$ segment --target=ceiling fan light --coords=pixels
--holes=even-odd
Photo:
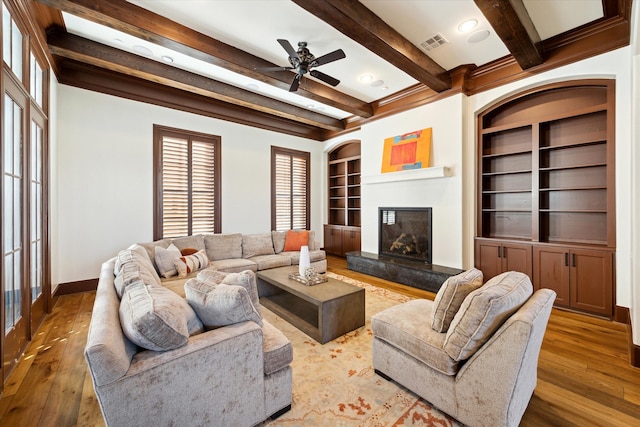
[[[364,74],[363,73],[360,77],[359,75],[359,81],[364,84],[369,84],[373,81],[374,77],[372,74],[368,73]]]
[[[476,19],[469,19],[460,23],[458,27],[458,31],[462,33],[466,33],[470,31],[477,26],[478,22]]]

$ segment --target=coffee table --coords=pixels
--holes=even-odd
[[[297,271],[297,266],[292,266],[264,270],[257,273],[257,282],[261,305],[278,315],[317,341],[323,344],[364,325],[365,321],[365,289],[330,278],[324,283],[308,286],[289,278],[289,274]]]

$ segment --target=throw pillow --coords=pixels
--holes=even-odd
[[[474,354],[493,334],[504,322],[508,318],[522,306],[533,293],[533,288],[529,277],[523,273],[511,271],[497,276],[489,280],[481,287],[472,292],[466,297],[451,323],[443,344],[443,348],[450,357],[457,361],[465,360]]]
[[[223,284],[215,285],[203,282],[196,279],[190,279],[184,285],[186,298],[206,328],[216,328],[246,321],[253,321],[262,326],[263,324],[261,317],[253,305],[246,289],[241,286],[229,285]]]
[[[438,332],[442,333],[447,331],[452,320],[462,304],[467,295],[481,286],[483,282],[483,275],[480,270],[473,268],[472,269],[448,278],[440,288],[435,298],[432,314],[432,329]]]
[[[261,234],[242,235],[242,244],[243,258],[249,258],[261,255],[271,255],[275,254],[272,240],[271,233],[265,233]]]
[[[208,266],[209,262],[205,250],[203,249],[192,255],[184,256],[174,259],[173,262],[177,270],[179,278],[183,278],[191,273],[202,269]]]
[[[198,249],[192,248],[184,248],[180,250],[182,256],[192,255],[198,252]]]
[[[308,246],[309,236],[309,232],[306,230],[302,230],[298,231],[294,230],[288,230],[286,235],[284,248],[283,251],[300,251],[301,246]]]
[[[155,260],[156,266],[159,272],[160,276],[167,278],[174,276],[178,274],[174,261],[182,255],[180,250],[172,243],[168,248],[156,247],[155,250]]]
[[[181,347],[187,343],[189,336],[201,332],[203,327],[201,322],[187,302],[172,291],[155,284],[146,285],[140,280],[127,287],[121,301],[119,312],[121,324],[125,334],[132,342],[140,347],[155,351],[165,351]]]
[[[240,286],[246,289],[253,305],[260,316],[262,317],[260,306],[258,290],[257,287],[256,276],[254,272],[250,270],[246,270],[238,273],[229,273],[221,280],[221,284]]]

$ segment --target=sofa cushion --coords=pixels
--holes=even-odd
[[[125,291],[126,287],[136,282],[141,280],[146,284],[157,284],[154,275],[150,272],[148,268],[141,264],[134,262],[128,262],[121,267],[119,272],[114,279],[114,287],[119,298],[122,298]]]
[[[195,234],[197,235],[186,236],[173,239],[172,242],[178,249],[182,251],[182,250],[191,248],[199,250],[205,250],[204,235],[200,234]]]
[[[431,327],[431,312],[434,306],[432,301],[424,299],[415,299],[386,309],[372,316],[371,325],[374,336],[385,341],[434,369],[446,375],[453,375],[457,373],[460,364],[449,356],[443,347],[446,334],[436,332]]]
[[[128,263],[135,263],[144,268],[152,275],[156,284],[160,285],[160,278],[153,264],[146,254],[146,251],[142,251],[140,245],[135,245],[136,247],[120,251],[116,257],[114,270],[114,274],[117,276],[124,265]]]
[[[229,273],[225,275],[219,283],[244,287],[247,291],[253,305],[262,318],[259,297],[255,273],[250,270],[246,270],[239,273]]]
[[[239,233],[234,233],[232,234],[208,234],[204,235],[205,248],[209,259],[212,261],[227,259],[237,259],[242,258],[242,235]]]
[[[250,270],[254,271],[254,272],[258,270],[258,265],[254,262],[247,259],[239,258],[237,259],[228,259],[213,261],[210,262],[210,266],[215,267],[218,271],[229,272],[241,272],[245,270]]]
[[[322,260],[326,259],[326,254],[324,250],[309,250],[309,257],[311,263]],[[290,252],[283,252],[278,255],[285,256],[289,256],[291,260],[291,265],[298,265],[300,258],[300,251],[294,251]]]
[[[444,349],[453,359],[459,361],[467,359],[475,353],[503,323],[510,316],[521,307],[532,294],[533,288],[530,279],[526,274],[512,271],[501,274],[489,280],[481,287],[472,292],[466,297],[451,323],[444,342]]]
[[[271,255],[275,254],[272,240],[271,233],[264,233],[260,234],[242,235],[242,244],[243,258],[251,258],[260,255]]]
[[[279,370],[288,366],[293,360],[293,349],[291,341],[278,329],[266,321],[263,321],[262,329],[263,333],[264,368],[264,374],[269,375]]]
[[[179,248],[172,243],[168,248],[156,247],[155,250],[155,261],[156,267],[161,277],[168,278],[174,276],[178,274],[174,261],[176,259],[183,255],[182,254]]]
[[[286,237],[287,231],[275,231],[275,230],[271,232],[273,245],[274,247],[274,252],[277,254],[283,251]]]
[[[288,230],[286,236],[283,251],[300,251],[302,246],[308,246],[309,236],[309,232],[306,230]]]
[[[157,351],[171,350],[182,346],[187,343],[189,336],[201,332],[203,326],[193,310],[185,300],[169,290],[154,284],[146,285],[140,280],[127,287],[121,300],[119,312],[122,329],[127,337],[135,344],[146,349]]]
[[[258,271],[263,270],[291,265],[291,257],[283,256],[282,253],[280,254],[262,255],[251,257],[250,260],[256,263]]]
[[[467,295],[481,286],[483,282],[483,275],[480,270],[473,268],[472,269],[448,278],[438,291],[434,301],[434,308],[432,312],[432,328],[438,332],[446,332],[459,309]]]
[[[204,249],[203,249],[192,255],[178,257],[173,261],[178,273],[178,277],[181,278],[185,277],[191,273],[205,268],[209,265],[209,261],[207,257],[206,253]]]
[[[244,287],[240,286],[221,284],[216,285],[204,282],[197,279],[190,279],[184,284],[186,298],[195,311],[205,327],[211,329],[229,325],[246,321],[253,321],[262,326],[263,324],[261,316],[251,302],[248,292]]]

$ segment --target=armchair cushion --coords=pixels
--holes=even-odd
[[[372,331],[375,337],[384,341],[408,354],[435,370],[447,375],[454,375],[458,370],[459,362],[452,359],[443,349],[445,334],[434,331],[431,327],[431,311],[433,307],[433,301],[422,299],[416,299],[386,309],[374,315],[371,320]]]
[[[452,359],[459,361],[467,359],[474,354],[476,350],[482,346],[507,318],[517,311],[532,294],[533,288],[529,277],[523,273],[511,271],[501,274],[491,279],[481,287],[472,292],[466,297],[451,323],[444,342],[444,349]]]
[[[480,270],[473,268],[472,269],[448,278],[441,287],[437,293],[434,302],[434,308],[432,312],[432,328],[438,332],[447,332],[451,322],[462,304],[467,295],[481,286],[483,282],[483,275]]]
[[[241,286],[246,289],[252,303],[258,314],[262,317],[257,286],[256,276],[254,272],[250,270],[246,270],[239,273],[227,273],[220,283],[228,285]]]
[[[120,304],[119,312],[122,328],[125,334],[132,342],[141,347],[155,351],[164,351],[179,348],[187,343],[189,336],[201,332],[203,325],[186,301],[173,292],[161,286],[153,284],[147,285],[141,280],[131,284],[126,288]]]
[[[123,265],[114,280],[114,287],[119,298],[122,298],[125,291],[126,287],[141,280],[146,284],[157,284],[154,275],[144,265],[133,262],[130,262]]]

